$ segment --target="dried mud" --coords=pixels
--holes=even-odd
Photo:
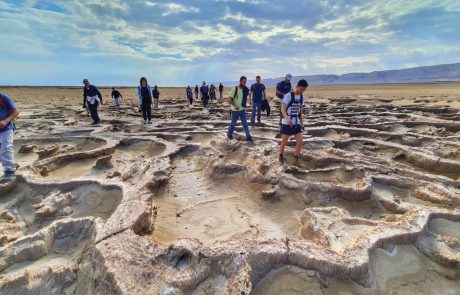
[[[460,85],[436,85],[337,87],[318,87],[309,91],[303,150],[297,163],[293,158],[293,141],[288,142],[285,165],[278,164],[278,101],[272,100],[272,117],[262,117],[263,123],[250,128],[256,142],[247,144],[240,124],[236,129],[235,140],[228,141],[225,136],[229,121],[228,107],[223,101],[211,102],[209,110],[198,105],[188,106],[181,89],[164,89],[159,111],[154,109],[154,125],[143,125],[136,109],[133,89],[121,89],[127,98],[119,110],[106,104],[102,110],[102,124],[92,127],[86,112],[78,107],[80,90],[17,88],[1,89],[16,99],[22,112],[15,138],[15,154],[19,167],[17,181],[0,187],[0,293],[5,294],[416,294],[458,294],[460,284]],[[44,108],[34,99],[35,95],[51,103]]]

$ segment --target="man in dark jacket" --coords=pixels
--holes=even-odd
[[[88,107],[93,121],[92,125],[99,124],[101,120],[100,119],[98,113],[98,109],[100,105],[103,105],[103,101],[102,96],[98,89],[93,85],[89,83],[88,79],[84,79],[83,82],[84,86],[83,93],[83,108],[84,108]]]
[[[112,89],[112,93],[111,96],[114,100],[115,104],[115,107],[120,107],[120,102],[123,97],[122,96],[120,92],[113,87]]]
[[[201,94],[202,98],[203,106],[206,108],[208,104],[209,98],[209,88],[206,84],[204,80],[203,83],[200,89]]]
[[[223,93],[224,87],[222,83],[220,83],[219,87],[220,99],[224,98],[223,97]]]

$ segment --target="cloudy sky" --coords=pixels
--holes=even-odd
[[[290,0],[193,0],[189,1],[175,0],[168,1],[142,0],[76,0],[70,1],[0,0],[0,85],[80,85],[81,78],[89,78],[95,85],[136,85],[141,75],[145,75],[154,83],[166,86],[180,86],[201,81],[221,81],[236,80],[242,73],[252,78],[259,73],[263,77],[279,77],[290,71],[294,75],[356,72],[402,68],[423,65],[460,62],[460,0]]]

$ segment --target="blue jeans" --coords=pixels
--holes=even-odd
[[[16,169],[16,166],[14,162],[13,143],[13,137],[14,133],[13,130],[6,130],[8,131],[0,132],[0,162],[2,163],[5,174],[10,173],[14,173]]]
[[[238,119],[240,119],[244,130],[246,135],[246,139],[248,140],[252,140],[252,138],[249,131],[246,114],[246,110],[242,109],[244,110],[236,111],[231,111],[231,123],[228,130],[227,137],[230,139],[234,138],[233,137],[233,133]]]
[[[253,102],[252,105],[251,120],[251,124],[253,124],[255,123],[255,119],[256,113],[257,111],[257,120],[259,124],[261,121],[261,115],[262,103],[257,103]]]
[[[120,103],[121,97],[116,97],[114,98],[115,104],[116,107],[120,107]]]

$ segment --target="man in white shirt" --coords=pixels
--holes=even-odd
[[[280,147],[280,154],[279,161],[284,164],[284,153],[285,147],[290,136],[295,136],[296,140],[295,155],[295,160],[297,161],[299,157],[301,151],[302,145],[302,131],[304,127],[302,118],[301,114],[304,101],[303,94],[307,88],[308,84],[306,80],[301,79],[293,91],[286,94],[284,96],[282,103],[281,111],[282,117],[281,123],[282,139]]]

